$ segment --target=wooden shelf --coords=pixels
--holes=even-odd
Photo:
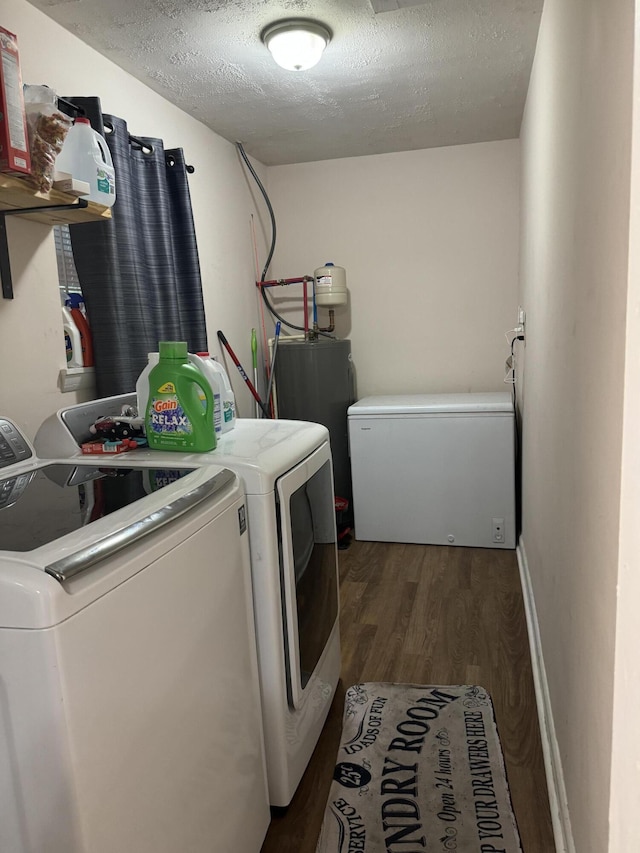
[[[24,179],[7,175],[0,174],[0,210],[41,207],[43,211],[31,212],[23,216],[29,220],[51,225],[78,223],[107,220],[111,218],[111,208],[89,201],[87,208],[56,210],[45,210],[49,205],[72,204],[78,200],[76,196],[56,190],[45,193],[34,190]]]
[[[52,226],[54,225],[111,220],[111,211],[108,207],[56,190],[45,193],[36,191],[23,179],[11,176],[0,174],[0,279],[2,295],[5,299],[13,299],[13,290],[6,225],[6,218],[11,215],[15,215]],[[56,205],[63,208],[54,209]]]

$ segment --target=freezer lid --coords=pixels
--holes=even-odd
[[[448,393],[374,396],[366,397],[349,407],[347,416],[352,417],[403,415],[440,414],[467,413],[476,414],[513,413],[513,406],[510,392],[470,392],[468,393]]]

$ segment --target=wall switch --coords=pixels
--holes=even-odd
[[[504,543],[505,540],[504,535],[504,518],[492,518],[492,541],[495,543]]]

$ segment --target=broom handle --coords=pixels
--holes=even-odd
[[[223,345],[234,363],[238,369],[248,388],[261,409],[266,418],[270,418],[269,411],[262,401],[233,350],[221,330],[217,330],[217,335],[220,341]]]

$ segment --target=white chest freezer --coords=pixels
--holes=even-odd
[[[348,409],[348,420],[352,471],[355,536],[361,540],[503,548],[515,548],[515,483],[514,412],[510,394],[506,392],[379,396],[363,398]]]

